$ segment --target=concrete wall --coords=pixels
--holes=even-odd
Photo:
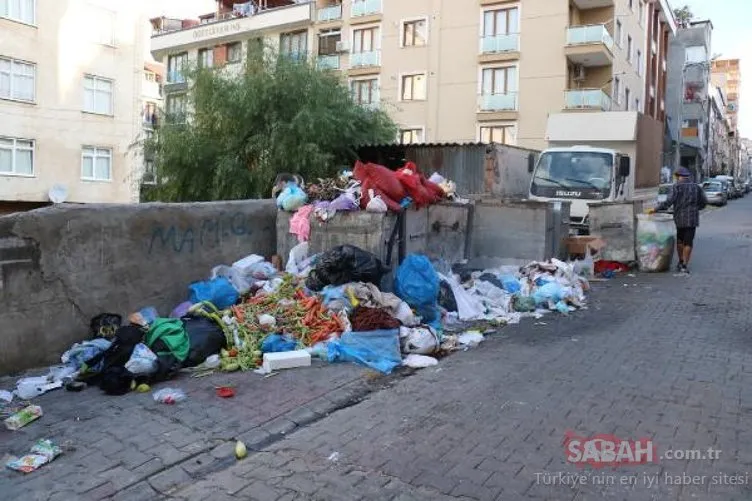
[[[126,315],[142,307],[155,305],[164,316],[187,297],[189,283],[207,278],[213,266],[227,264],[254,252],[269,257],[276,249],[275,208],[272,200],[253,201],[174,204],[59,206],[0,217],[0,318],[2,346],[0,353],[0,374],[59,361],[60,354],[72,344],[87,337],[90,318],[102,312],[114,312]]]

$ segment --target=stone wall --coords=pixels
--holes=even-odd
[[[0,374],[59,361],[60,354],[73,343],[87,337],[90,318],[102,312],[114,312],[124,316],[145,306],[155,306],[164,316],[187,297],[189,283],[207,278],[214,265],[227,264],[252,253],[270,256],[276,251],[275,206],[272,200],[171,204],[58,206],[0,217],[0,322],[1,326]]]

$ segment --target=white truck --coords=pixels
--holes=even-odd
[[[529,199],[539,201],[571,201],[570,216],[570,227],[573,234],[587,234],[589,205],[593,203],[644,200],[649,203],[656,203],[660,178],[662,136],[662,125],[653,119],[634,112],[606,112],[586,113],[554,113],[548,118],[547,139],[550,147],[541,153],[533,170],[530,186]]]

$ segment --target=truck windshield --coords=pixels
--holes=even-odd
[[[533,186],[543,188],[554,187],[581,190],[585,188],[604,190],[610,187],[613,168],[613,156],[607,153],[593,152],[550,152],[542,153],[533,180]]]

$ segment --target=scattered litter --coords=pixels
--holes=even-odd
[[[467,331],[464,333],[459,335],[457,339],[458,343],[464,346],[469,347],[474,347],[481,343],[484,339],[483,334],[478,331]]]
[[[328,458],[329,461],[336,462],[338,461],[340,457],[340,453],[338,452],[333,452]]]
[[[233,398],[235,395],[235,391],[233,387],[227,386],[223,386],[221,387],[217,387],[216,390],[217,396],[221,398]]]
[[[20,429],[39,418],[42,417],[43,413],[42,408],[36,405],[30,405],[4,420],[5,425],[9,430],[14,431]]]
[[[166,404],[171,405],[182,401],[186,399],[187,397],[185,393],[182,390],[173,388],[165,388],[154,392],[153,397],[155,401]]]
[[[17,459],[10,461],[5,465],[10,469],[24,473],[30,473],[36,470],[43,465],[49,463],[62,453],[62,449],[54,444],[49,439],[39,440],[31,449],[30,453]]]
[[[139,393],[147,393],[151,391],[151,387],[147,384],[143,383],[136,386],[135,391]]]
[[[311,355],[305,350],[295,350],[297,351],[292,351],[273,353],[263,353],[263,368],[268,373],[277,370],[311,366]]]
[[[235,448],[235,455],[238,460],[240,460],[246,457],[247,455],[247,448],[245,444],[241,441],[237,441]]]
[[[9,403],[13,400],[14,394],[11,392],[4,390],[0,390],[0,401],[7,403]]]
[[[408,354],[404,359],[402,363],[405,366],[412,368],[425,368],[433,366],[438,365],[438,361],[436,358],[428,356],[415,354]]]

